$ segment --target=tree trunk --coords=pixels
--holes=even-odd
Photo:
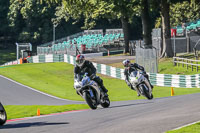
[[[169,12],[170,6],[168,2],[166,1],[168,0],[161,0],[161,10],[162,26],[162,33],[163,47],[162,51],[161,58],[166,57],[173,57],[173,52],[171,42],[170,26],[170,21]]]
[[[151,19],[149,15],[149,7],[148,0],[142,0],[141,7],[142,7],[141,14],[142,23],[143,29],[143,35],[144,45],[148,45],[148,46],[152,45],[152,38],[151,34],[152,30]]]
[[[128,53],[129,51],[129,27],[128,18],[126,17],[121,17],[122,28],[124,33],[124,37],[125,47],[125,53]]]

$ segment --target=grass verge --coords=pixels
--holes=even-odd
[[[165,133],[199,133],[200,131],[200,122],[197,123],[189,126],[184,127],[180,129],[168,131]]]
[[[73,65],[72,65],[65,63],[37,63],[33,64],[26,64],[11,66],[13,67],[8,67],[0,68],[0,74],[10,78],[19,82],[26,85],[41,91],[61,98],[73,100],[84,100],[78,95],[77,95],[73,87]],[[133,100],[140,99],[144,99],[144,97],[137,97],[136,92],[132,90],[126,85],[125,81],[113,78],[106,76],[100,75],[104,82],[104,84],[109,91],[108,93],[111,101]],[[171,95],[171,91],[170,87],[161,87],[155,86],[153,93],[154,94],[154,98],[163,97],[167,97]],[[200,88],[174,88],[175,95],[182,95],[187,94],[198,93],[200,92]]]
[[[158,69],[158,73],[163,74],[169,74],[184,75],[189,75],[198,74],[200,73],[196,71],[196,68],[194,68],[193,72],[192,69],[189,65],[188,70],[185,65],[184,67],[181,65],[177,66],[173,66],[173,59],[171,58],[164,58],[159,60]],[[119,63],[108,64],[111,66],[119,68],[124,68],[122,63],[121,62]],[[132,60],[130,61],[133,63],[136,61]]]
[[[37,111],[39,108],[40,112],[40,115],[44,115],[47,114],[63,112],[75,110],[89,109],[89,106],[85,104],[79,104],[75,105],[73,104],[71,105],[59,105],[55,106],[49,105],[5,105],[4,107],[6,111],[8,120],[10,119],[21,118],[28,117],[37,116]]]

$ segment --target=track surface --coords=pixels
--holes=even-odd
[[[29,119],[12,122],[7,122],[4,126],[0,127],[0,133],[67,133],[65,132],[74,133],[116,133],[160,133],[200,120],[200,93],[196,94],[161,98],[150,100],[138,100],[130,101],[112,102],[110,108],[104,109],[100,108],[96,110],[89,110],[77,112],[71,112],[57,115],[45,116],[37,117]],[[5,79],[0,78],[0,92],[1,90],[0,97],[7,105],[13,103],[20,104],[26,103],[27,104],[35,104],[39,103],[46,104],[49,100],[53,103],[57,104],[61,103],[62,104],[73,102],[71,101],[66,101],[52,98],[26,88],[22,89],[24,87],[19,86],[12,82],[8,81]],[[24,102],[20,101],[21,97],[23,97]],[[13,90],[9,90],[8,88],[13,88]],[[11,95],[9,91],[14,92]],[[16,95],[15,99],[12,98]],[[43,100],[39,99],[42,98]]]
[[[1,101],[3,105],[58,105],[71,104],[84,103],[86,102],[73,101],[62,99],[57,98],[46,94],[35,91],[33,89],[26,86],[24,86],[16,82],[9,79],[9,80],[4,77],[0,75],[0,101]]]

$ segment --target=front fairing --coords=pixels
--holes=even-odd
[[[136,71],[134,71],[130,73],[129,78],[130,82],[135,85],[138,84],[138,72]]]

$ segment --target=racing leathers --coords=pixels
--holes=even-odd
[[[141,70],[143,73],[145,78],[147,78],[147,80],[148,80],[150,84],[152,89],[153,89],[153,87],[150,82],[149,79],[149,77],[144,70],[144,67],[141,66],[136,63],[132,63],[127,67],[125,67],[124,72],[125,80],[127,84],[131,89],[135,90],[135,88],[133,88],[129,80],[129,78],[128,78],[130,73],[134,71],[137,71],[137,69]]]
[[[96,76],[96,69],[92,63],[93,62],[91,62],[87,60],[86,59],[84,63],[81,67],[77,65],[76,65],[74,69],[74,78],[78,80],[79,81],[80,81],[82,76],[86,73],[88,73],[88,76],[93,80],[98,83],[98,84],[102,90],[105,94],[106,95],[108,94],[106,94],[108,91],[103,84],[103,80],[98,76]]]

